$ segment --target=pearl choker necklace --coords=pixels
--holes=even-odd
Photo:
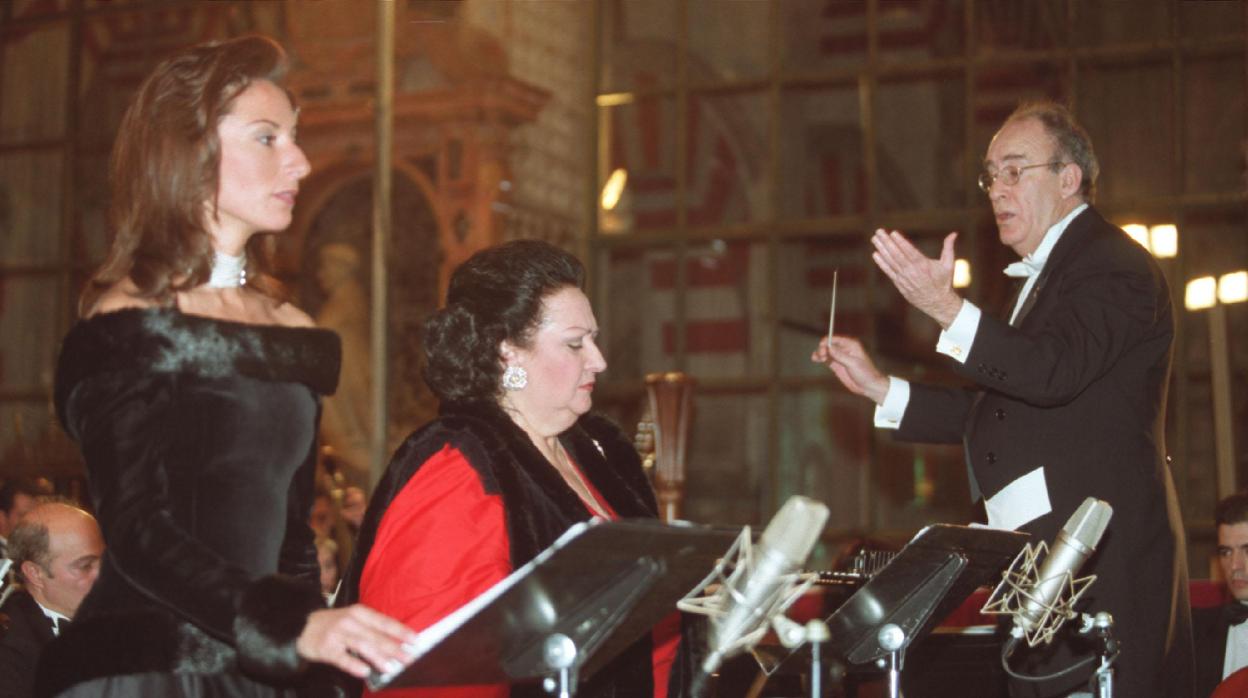
[[[214,250],[214,261],[210,278],[207,283],[210,288],[235,288],[243,286],[246,282],[246,255],[232,256]]]

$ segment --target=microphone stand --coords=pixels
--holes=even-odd
[[[831,639],[830,629],[825,621],[816,618],[809,621],[803,626],[781,613],[772,618],[772,624],[782,645],[789,649],[796,649],[805,644],[810,644],[811,664],[810,684],[811,698],[822,698],[823,693],[822,684],[823,669],[821,660],[822,652],[822,645]]]
[[[1096,688],[1096,698],[1113,698],[1114,688],[1113,678],[1114,678],[1113,664],[1119,654],[1120,648],[1119,642],[1113,634],[1113,618],[1108,612],[1099,612],[1087,622],[1089,632],[1093,634],[1097,644],[1097,653],[1100,659],[1100,664],[1094,675]]]
[[[543,647],[543,661],[552,674],[544,679],[543,687],[547,692],[559,698],[570,698],[575,694],[577,679],[577,661],[580,657],[576,646],[572,639],[562,633],[556,632],[547,637]]]
[[[1074,664],[1054,673],[1042,676],[1030,676],[1017,673],[1009,665],[1009,659],[1015,650],[1023,641],[1025,633],[1016,626],[1002,649],[1001,662],[1003,668],[1008,675],[1016,679],[1035,682],[1057,679],[1083,669],[1099,658],[1099,665],[1094,671],[1088,685],[1095,683],[1095,698],[1113,698],[1114,693],[1113,682],[1114,675],[1113,666],[1120,652],[1120,644],[1113,634],[1113,618],[1108,612],[1099,612],[1094,615],[1080,614],[1083,623],[1077,631],[1080,636],[1091,636],[1096,645],[1094,654],[1078,661]]]
[[[887,661],[888,677],[888,698],[900,698],[900,675],[902,659],[902,652],[907,640],[905,633],[897,624],[889,623],[880,628],[877,638],[880,647],[889,652]],[[881,665],[886,661],[883,657],[876,661]]]

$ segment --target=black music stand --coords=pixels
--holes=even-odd
[[[408,686],[508,683],[541,677],[559,677],[563,696],[572,693],[578,674],[589,677],[675,609],[676,601],[693,589],[732,545],[740,530],[688,525],[671,525],[645,520],[607,522],[596,520],[573,526],[550,547],[483,594],[420,633],[418,647],[409,664],[395,671],[370,675],[367,683],[373,689]]]
[[[995,583],[1029,538],[1028,534],[991,528],[958,526],[938,524],[924,528],[883,568],[826,620],[833,635],[828,647],[852,664],[862,664],[888,657],[889,696],[898,696],[900,692],[900,670],[905,650],[954,610],[978,587]]]
[[[1025,533],[988,528],[938,524],[924,528],[883,568],[826,620],[833,635],[828,647],[854,664],[863,664],[883,657],[891,651],[880,646],[877,635],[885,625],[896,625],[906,636],[901,649],[927,632],[956,608],[978,587],[996,583],[1030,536]]]
[[[996,583],[1030,536],[1024,533],[990,528],[936,524],[922,529],[901,551],[826,619],[831,635],[827,649],[848,663],[862,665],[888,657],[890,696],[899,695],[901,659],[906,649],[952,612],[978,587]],[[756,655],[770,673],[779,664],[810,661],[794,658],[790,651],[774,664],[765,656]]]

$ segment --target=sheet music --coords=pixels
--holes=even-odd
[[[605,521],[596,519],[572,526],[547,549],[488,590],[419,633],[402,665],[372,672],[366,681],[373,690],[394,687],[499,683],[550,676],[550,667],[544,658],[544,642],[560,633],[576,644],[578,672],[588,678],[666,616],[731,545],[740,529],[699,526],[673,526],[650,520]]]
[[[487,606],[530,573],[532,569],[551,557],[557,549],[579,535],[591,526],[591,522],[582,522],[574,525],[562,534],[551,547],[544,550],[522,567],[515,571],[483,593],[419,633],[416,640],[407,647],[408,653],[412,661],[418,659],[448,636],[481,609]],[[385,682],[402,672],[403,668],[379,674],[381,681]]]

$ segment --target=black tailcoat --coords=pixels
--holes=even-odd
[[[43,647],[54,638],[51,620],[45,615],[30,594],[23,590],[16,590],[0,608],[0,613],[7,617],[7,628],[0,632],[0,684],[4,696],[11,698],[25,698],[33,695],[35,667]]]

